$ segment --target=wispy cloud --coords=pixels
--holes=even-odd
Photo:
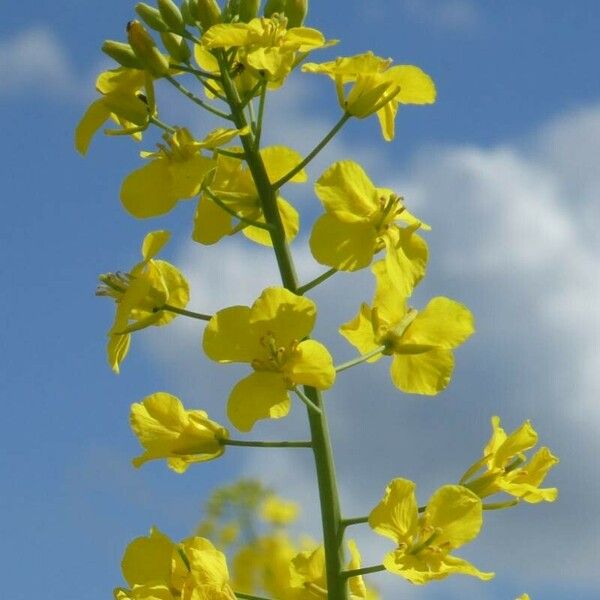
[[[72,63],[64,46],[60,40],[49,28],[40,25],[21,31],[8,38],[0,39],[0,96],[16,96],[24,94],[30,94],[38,96],[57,96],[63,98],[81,94],[79,82]]]
[[[419,20],[440,28],[457,31],[463,31],[473,29],[480,25],[482,18],[480,8],[477,3],[472,0],[402,0],[401,5],[409,15]]]

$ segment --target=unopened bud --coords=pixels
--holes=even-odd
[[[171,30],[176,33],[180,33],[184,31],[185,25],[181,12],[177,5],[171,0],[158,0],[157,3],[160,14],[163,20]]]
[[[297,27],[302,26],[306,17],[308,10],[308,0],[286,0],[284,13],[288,20],[288,28]]]
[[[191,26],[195,26],[196,22],[195,18],[193,16],[193,12],[191,7],[192,3],[191,0],[183,0],[180,8],[182,16],[184,23]]]
[[[164,46],[175,62],[182,63],[188,62],[191,56],[190,50],[185,40],[179,35],[169,32],[161,32],[160,36]]]
[[[276,13],[283,14],[285,10],[286,4],[286,0],[267,0],[263,13],[265,17],[269,18]]]
[[[102,51],[119,64],[124,67],[138,69],[143,69],[142,65],[140,61],[129,44],[111,40],[106,40],[102,46]]]
[[[196,18],[200,23],[204,32],[213,25],[221,22],[221,11],[219,6],[215,0],[197,0],[196,5]]]
[[[239,9],[239,13],[240,21],[244,22],[248,22],[257,16],[260,3],[260,0],[240,0]]]
[[[145,24],[152,29],[158,31],[168,31],[169,28],[161,16],[160,12],[155,8],[143,3],[139,3],[135,5],[135,10],[138,15]]]
[[[134,20],[128,23],[127,30],[128,40],[134,52],[144,67],[155,77],[160,77],[169,74],[169,61],[159,50],[151,36],[139,21]]]

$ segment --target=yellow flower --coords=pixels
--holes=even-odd
[[[297,519],[299,511],[298,505],[294,502],[284,500],[274,495],[270,495],[264,502],[262,506],[262,518],[269,523],[279,526],[283,526],[288,525]]]
[[[401,295],[409,296],[413,288],[424,277],[428,256],[427,244],[415,231],[420,228],[431,229],[407,211],[401,198],[389,189],[375,187],[360,165],[348,159],[332,164],[316,182],[315,190],[326,211],[315,223],[310,240],[310,246],[314,257],[319,263],[347,271],[354,271],[368,266],[376,253],[385,248],[387,268]],[[404,226],[399,226],[398,221],[402,221]]]
[[[390,482],[381,501],[369,515],[369,524],[376,532],[393,540],[397,545],[397,549],[387,554],[384,560],[386,570],[399,575],[416,584],[424,584],[430,581],[443,579],[452,574],[463,574],[489,581],[495,574],[481,572],[468,561],[452,555],[452,551],[471,541],[479,534],[482,524],[482,501],[471,491],[461,486],[451,485],[442,486],[432,496],[423,514],[419,515],[414,482],[399,477]]]
[[[166,305],[182,309],[187,305],[189,298],[189,286],[181,272],[168,262],[153,258],[168,241],[170,233],[166,231],[154,231],[145,236],[142,246],[142,261],[133,267],[129,273],[111,273],[100,276],[102,283],[96,294],[112,297],[116,303],[116,315],[108,336],[107,354],[109,363],[115,372],[119,372],[120,364],[127,354],[130,344],[130,333],[152,325],[161,326],[166,324],[176,317],[175,313],[160,309]]]
[[[239,362],[249,362],[255,371],[251,375],[241,380],[231,392],[228,403],[228,417],[240,431],[250,431],[258,419],[277,419],[288,415],[291,403],[288,391],[298,385],[306,385],[321,389],[327,389],[334,383],[335,375],[332,359],[327,349],[317,341],[305,339],[312,331],[316,317],[316,306],[311,300],[298,296],[283,288],[272,287],[266,289],[251,307],[235,306],[218,311],[207,324],[203,339],[203,348],[208,357],[220,363]]]
[[[147,76],[143,70],[122,67],[116,69],[103,72],[99,75],[96,81],[96,88],[102,96],[93,102],[88,108],[76,128],[75,135],[75,145],[78,152],[85,155],[93,137],[98,130],[109,118],[117,123],[125,130],[145,127],[149,120],[149,108],[141,91],[148,82]],[[135,139],[141,139],[141,133],[132,133]]]
[[[330,45],[319,30],[303,27],[286,28],[287,20],[274,16],[270,18],[256,18],[247,23],[231,23],[214,25],[207,30],[202,37],[203,46],[209,50],[238,48],[237,59],[244,67],[272,82],[281,83],[294,67],[298,53],[304,55],[316,49]]]
[[[268,231],[242,222],[234,223],[232,214],[219,206],[210,195],[215,195],[219,202],[241,217],[256,222],[265,223],[260,200],[251,172],[241,159],[220,155],[217,159],[217,167],[207,192],[202,195],[196,211],[192,237],[197,242],[208,245],[216,243],[225,236],[232,235],[241,230],[248,239],[266,246],[273,245]],[[273,146],[259,150],[271,183],[284,176],[303,160],[301,155],[292,149],[281,146]],[[299,228],[299,217],[295,208],[282,197],[278,195],[277,202],[287,241],[292,241],[297,235]],[[293,183],[304,183],[307,179],[306,170],[302,170],[289,181]]]
[[[349,57],[341,57],[336,60],[319,64],[311,63],[306,64],[301,68],[305,72],[326,74],[335,81],[339,102],[343,110],[357,118],[365,118],[375,112],[378,117],[384,139],[390,142],[394,137],[395,117],[400,104],[430,104],[435,102],[436,90],[432,79],[418,67],[410,65],[390,66],[393,61],[376,56],[371,52]],[[347,95],[344,87],[349,83],[355,84]]]
[[[209,540],[199,537],[188,538],[179,544],[172,543],[171,539],[153,527],[149,536],[137,538],[128,545],[122,560],[122,573],[131,589],[117,588],[114,593],[116,600],[200,600],[235,600],[235,596],[229,585],[229,578],[225,556],[213,546]]]
[[[295,597],[299,600],[309,600],[313,598],[327,598],[327,580],[324,547],[321,545],[314,550],[301,552],[292,559],[290,570],[290,581],[291,587],[297,589],[300,593]],[[369,594],[361,576],[357,576],[348,579],[351,600],[365,599],[369,598]],[[351,557],[346,570],[354,570],[361,568],[361,557],[356,544],[353,540],[349,540],[348,545]]]
[[[158,216],[169,212],[174,208],[178,200],[191,198],[198,195],[206,175],[215,168],[215,162],[199,153],[202,147],[206,147],[206,143],[196,142],[186,128],[179,128],[171,135],[164,135],[165,145],[160,145],[159,150],[153,153],[142,153],[142,157],[152,159],[146,165],[130,173],[123,182],[120,194],[122,203],[128,212],[138,218],[146,218]],[[237,135],[237,130],[229,130],[233,135]]]
[[[492,419],[492,435],[483,451],[483,457],[469,468],[461,481],[466,486],[482,498],[501,492],[511,495],[520,500],[534,504],[544,501],[553,502],[558,496],[558,488],[540,488],[549,470],[560,461],[547,447],[541,447],[528,461],[525,453],[537,444],[538,436],[528,420],[508,436],[500,424],[500,418],[495,415]],[[468,480],[482,469],[486,469],[484,473],[475,479]]]
[[[526,593],[524,593],[515,600],[530,600],[530,596]]]
[[[144,454],[134,459],[133,463],[136,468],[151,460],[166,459],[169,467],[179,473],[183,473],[188,467],[190,463],[207,461],[220,457],[225,449],[221,441],[229,437],[228,431],[217,423],[208,419],[206,412],[199,410],[186,410],[179,399],[165,392],[158,392],[143,399],[141,403],[132,404],[130,415],[130,425],[145,450]]]
[[[376,277],[377,284],[372,308],[364,302],[355,318],[341,326],[340,333],[364,355],[374,352],[381,346],[385,347],[382,354],[392,356],[390,372],[394,386],[407,393],[434,395],[446,388],[450,381],[454,366],[454,358],[452,350],[468,339],[474,331],[474,319],[472,314],[464,305],[445,297],[434,297],[421,312],[407,306],[406,299],[398,294],[389,276],[384,261],[373,264],[372,270]],[[373,362],[382,358],[379,353],[368,360]]]

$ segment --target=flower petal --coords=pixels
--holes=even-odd
[[[105,104],[102,97],[90,104],[77,126],[75,132],[75,146],[78,152],[83,155],[87,153],[91,140],[100,127],[107,121],[110,116],[110,111]]]
[[[297,347],[285,366],[285,375],[295,384],[311,386],[321,390],[330,388],[334,383],[336,374],[331,355],[324,345],[314,340],[303,340]]]
[[[195,212],[192,239],[197,242],[206,245],[212,245],[231,233],[232,229],[232,216],[217,205],[204,194],[198,204]]]
[[[171,565],[175,545],[168,537],[155,528],[152,528],[149,537],[137,537],[128,545],[123,557],[121,565],[124,578],[130,586],[152,583],[169,585],[171,577]]]
[[[260,151],[270,182],[273,183],[285,176],[303,160],[302,155],[296,151],[286,146],[269,146]],[[295,183],[303,183],[307,181],[308,177],[304,168],[288,181]]]
[[[257,371],[237,383],[230,394],[227,409],[228,418],[237,429],[244,432],[250,431],[258,420],[265,419],[278,419],[284,417],[288,414],[291,403],[287,387],[282,374],[268,371]]]
[[[340,334],[347,339],[350,344],[354,345],[361,354],[366,354],[376,349],[379,345],[375,339],[372,320],[372,309],[365,303],[363,303],[354,319],[343,324],[339,329]],[[368,362],[374,362],[380,359],[382,355],[376,355],[368,360]]]
[[[436,101],[436,90],[435,85],[431,77],[418,67],[411,65],[397,65],[390,68],[385,72],[383,76],[391,80],[400,87],[400,92],[396,99],[403,104],[430,104]]]
[[[394,385],[403,392],[427,395],[435,395],[447,387],[450,381],[454,366],[454,358],[451,351],[442,349],[431,349],[414,354],[397,354],[393,356],[390,372]]]

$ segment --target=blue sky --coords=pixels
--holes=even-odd
[[[459,580],[416,590],[382,576],[376,582],[410,599],[510,599],[527,590],[534,599],[597,598],[600,585],[594,558],[600,550],[598,466],[600,293],[599,196],[600,83],[596,57],[600,48],[600,7],[593,1],[478,2],[443,0],[320,2],[313,0],[310,22],[343,43],[329,54],[350,54],[370,49],[403,63],[419,64],[435,78],[439,95],[435,106],[401,111],[395,143],[383,145],[374,119],[352,123],[310,171],[314,177],[331,161],[343,157],[363,161],[374,179],[399,191],[432,226],[430,273],[416,296],[417,304],[441,293],[468,303],[477,315],[478,335],[460,352],[453,386],[438,399],[401,398],[388,383],[385,366],[353,371],[331,395],[331,411],[344,500],[348,513],[366,512],[380,496],[387,481],[398,475],[417,479],[424,497],[439,484],[453,480],[476,456],[488,435],[488,418],[497,412],[512,428],[530,416],[545,442],[563,459],[550,481],[561,486],[561,500],[553,506],[526,507],[490,516],[482,537],[468,554],[482,569],[498,571],[491,584]],[[212,487],[243,472],[260,474],[290,496],[311,503],[311,464],[294,454],[272,455],[234,453],[177,477],[158,464],[134,473],[128,461],[138,449],[126,425],[129,403],[164,388],[222,419],[224,399],[237,371],[212,366],[200,354],[200,330],[186,322],[138,335],[119,378],[105,365],[104,336],[113,314],[109,302],[93,297],[97,273],[130,267],[137,260],[141,239],[148,230],[166,227],[179,234],[165,254],[194,281],[193,308],[210,310],[238,302],[247,303],[276,277],[268,253],[232,240],[215,250],[195,247],[187,240],[194,203],[186,203],[163,220],[136,223],[119,208],[118,189],[123,176],[138,165],[137,146],[124,139],[97,138],[85,160],[72,147],[73,127],[93,96],[93,76],[107,64],[98,50],[104,38],[120,38],[134,3],[61,0],[35,5],[7,4],[0,22],[0,107],[3,122],[2,167],[5,211],[0,226],[3,320],[0,392],[7,409],[1,422],[0,546],[7,574],[3,594],[11,600],[35,597],[102,600],[120,583],[119,559],[126,542],[156,523],[175,538],[187,534],[198,518],[201,501]],[[273,94],[270,138],[306,151],[335,120],[338,108],[329,81],[307,75],[294,78],[288,90]],[[345,321],[372,292],[369,273],[351,280],[343,276],[314,295],[321,305],[322,337],[341,359],[353,354],[325,324]],[[180,114],[200,134],[207,123],[170,94],[163,115]],[[278,437],[285,426],[302,432],[302,412],[297,409],[287,422],[261,427],[257,435]],[[290,191],[290,199],[299,200],[307,225],[318,212],[309,188]],[[294,245],[303,273],[319,272],[300,243]],[[224,253],[233,262],[229,270],[215,267]],[[382,543],[365,535],[366,554]],[[305,525],[315,526],[307,508]]]

